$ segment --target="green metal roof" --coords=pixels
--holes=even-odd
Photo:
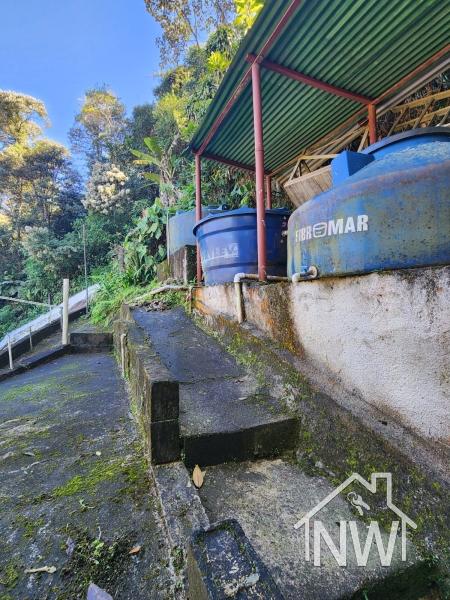
[[[327,83],[373,99],[379,98],[399,81],[441,50],[448,51],[450,24],[450,2],[446,0],[304,0],[299,5],[264,58]],[[274,72],[261,68],[265,156],[265,166],[267,173],[275,171],[344,122],[362,108],[361,104],[309,86]],[[265,5],[254,25],[243,41],[191,144],[194,152],[200,148],[212,126],[234,93],[249,67],[246,57],[250,54],[258,55],[292,1],[288,0],[266,0]],[[254,165],[253,117],[251,83],[248,83],[203,152],[248,165]]]

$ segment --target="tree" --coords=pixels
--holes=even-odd
[[[236,10],[236,24],[242,28],[245,34],[252,26],[256,18],[263,7],[264,3],[264,0],[235,0]]]
[[[156,167],[157,172],[145,172],[143,176],[147,179],[159,186],[160,198],[163,206],[170,206],[176,203],[179,198],[179,194],[174,184],[175,176],[178,164],[177,158],[174,154],[174,144],[170,144],[167,148],[162,148],[155,137],[147,137],[143,139],[148,151],[149,152],[142,152],[135,149],[131,151],[136,158],[134,164],[145,166]]]
[[[86,195],[83,203],[86,209],[90,211],[106,215],[112,212],[125,201],[130,192],[126,186],[128,179],[127,175],[114,164],[99,163],[95,163],[93,167],[91,177],[88,183]]]
[[[42,133],[42,126],[36,122],[35,119],[42,120],[47,123],[47,114],[44,103],[33,97],[17,92],[0,90],[0,151],[12,144],[25,144]]]
[[[124,105],[113,92],[105,87],[87,90],[80,112],[75,116],[75,125],[70,129],[69,136],[73,152],[84,155],[89,171],[95,163],[108,160],[114,161],[117,153],[124,142],[127,123]]]
[[[24,145],[12,144],[0,153],[0,185],[1,213],[6,216],[15,237],[20,240],[22,235],[23,227],[27,225],[38,225],[51,228],[55,218],[64,211],[67,198],[70,197],[72,204],[78,204],[78,213],[80,208],[79,179],[72,167],[67,149],[59,143],[46,139],[42,139],[31,145]]]
[[[145,146],[143,141],[145,137],[154,135],[155,120],[154,107],[150,104],[142,104],[134,107],[132,113],[127,132],[127,149],[134,148],[142,150],[145,150]],[[127,153],[125,160],[129,160],[129,153]]]
[[[199,47],[201,38],[220,25],[227,23],[233,13],[234,5],[233,0],[173,0],[169,2],[165,0],[145,0],[147,10],[159,24],[163,31],[163,36],[158,39],[162,66],[173,64],[177,65],[183,57],[188,46],[193,43]]]

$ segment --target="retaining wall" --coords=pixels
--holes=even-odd
[[[450,440],[450,266],[434,268],[414,269],[338,278],[327,278],[293,284],[289,283],[271,284],[243,283],[246,320],[283,346],[330,375],[348,392],[355,394],[393,420],[425,438],[448,447]],[[234,288],[232,284],[194,289],[195,308],[206,314],[217,313],[236,320],[236,304]]]

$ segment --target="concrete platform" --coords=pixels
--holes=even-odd
[[[234,460],[246,460],[276,455],[295,446],[298,432],[297,419],[291,416],[249,370],[243,367],[214,339],[198,328],[182,309],[159,312],[147,312],[138,308],[132,312],[135,321],[148,337],[151,345],[173,377],[180,385],[180,433],[183,441],[184,459],[187,466],[217,464]]]
[[[347,566],[339,566],[322,540],[321,547],[321,565],[317,567],[312,559],[314,545],[311,532],[310,548],[311,559],[306,562],[304,549],[305,543],[304,528],[294,530],[294,524],[334,490],[330,483],[324,478],[307,476],[296,464],[278,460],[214,466],[207,469],[203,487],[198,491],[211,523],[232,518],[238,520],[246,535],[268,569],[285,599],[320,600],[334,600],[346,598],[374,598],[386,600],[390,598],[420,598],[427,590],[423,583],[425,567],[412,544],[407,541],[407,561],[402,563],[400,540],[395,544],[391,566],[382,566],[373,542],[366,567],[358,566],[349,533],[347,533]],[[356,521],[359,536],[363,547],[367,533],[367,524],[361,520],[347,499],[346,494],[341,494],[320,511],[320,518],[339,549],[339,521]],[[388,532],[382,530],[383,544],[387,547]],[[370,505],[371,499],[363,493],[364,500]]]
[[[176,578],[170,568],[170,549],[155,499],[155,494],[142,453],[136,425],[129,412],[129,398],[113,355],[99,352],[94,354],[69,354],[0,383],[0,534],[2,541],[0,552],[0,598],[5,600],[86,599],[89,583],[95,583],[115,598],[122,600],[157,600],[180,597],[175,595]],[[48,573],[31,573],[26,570],[44,567],[55,567]],[[137,554],[129,554],[134,546],[141,546]]]

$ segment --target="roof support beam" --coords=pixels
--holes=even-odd
[[[371,103],[377,107],[378,114],[382,114],[397,102],[405,99],[389,98],[393,93],[403,90],[409,84],[407,95],[412,93],[423,85],[432,78],[436,77],[438,73],[443,72],[450,65],[450,44],[448,44],[432,56],[422,63],[396,83],[386,90]],[[362,107],[322,138],[315,141],[310,146],[317,144],[322,139],[331,139],[349,127],[357,122],[360,117],[367,123],[367,107]],[[298,155],[291,159],[270,172],[271,177],[275,177],[281,172],[297,161]],[[422,77],[416,82],[413,80],[420,76]]]
[[[309,76],[301,72],[289,68],[269,60],[263,59],[261,62],[261,66],[266,69],[295,80],[306,85],[319,89],[329,93],[349,99],[355,102],[368,105],[372,103],[371,99],[359,94],[354,93],[350,91],[327,83]],[[248,61],[253,63],[257,58],[255,55],[249,54],[247,58]]]
[[[210,153],[203,153],[202,157],[209,160],[222,163],[228,166],[236,168],[242,170],[248,171],[253,173],[256,170],[253,166],[242,163],[235,161]]]

